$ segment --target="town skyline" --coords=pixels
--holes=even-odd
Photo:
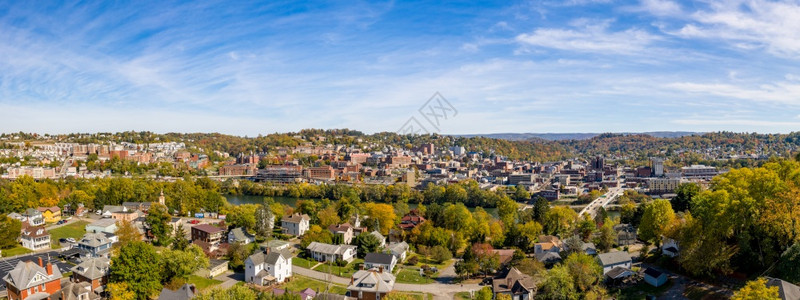
[[[795,67],[800,51],[796,29],[800,8],[796,3],[767,1],[583,1],[489,2],[478,5],[389,2],[363,3],[359,5],[287,3],[253,4],[217,2],[147,5],[56,2],[46,8],[30,3],[0,4],[0,40],[7,41],[0,50],[0,129],[12,132],[79,132],[144,130],[159,132],[218,132],[251,136],[266,132],[297,131],[304,128],[356,128],[370,132],[397,131],[437,91],[459,112],[435,131],[450,134],[505,132],[578,132],[683,131],[788,132],[800,126],[797,96],[800,85]]]

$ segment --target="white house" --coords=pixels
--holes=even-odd
[[[228,243],[231,244],[239,242],[243,244],[247,244],[255,242],[255,236],[249,234],[243,227],[239,227],[231,230],[228,234]]]
[[[323,261],[334,262],[338,260],[343,260],[349,262],[353,261],[357,252],[357,246],[351,245],[334,245],[315,242],[311,242],[307,248],[311,257],[318,261]]]
[[[30,226],[27,222],[23,222],[22,227],[20,241],[23,247],[34,251],[46,249],[50,249],[51,247],[50,235],[47,231],[44,226]]]
[[[289,216],[284,216],[281,221],[282,232],[285,234],[297,236],[302,236],[309,229],[310,223],[310,217],[305,214],[293,214]]]
[[[110,233],[114,233],[118,230],[117,224],[115,219],[105,218],[107,219],[102,219],[98,220],[86,225],[85,228],[86,232],[94,233],[105,232]]]
[[[662,254],[671,257],[675,257],[679,255],[679,246],[677,241],[673,239],[665,237],[662,237]]]
[[[398,262],[402,262],[406,259],[409,246],[405,241],[402,242],[389,244],[388,249],[391,253],[391,254],[395,256]]]
[[[333,224],[328,227],[328,230],[334,235],[342,235],[342,244],[350,244],[354,236],[353,228],[348,222],[343,224]]]
[[[392,272],[397,262],[397,258],[392,254],[380,253],[368,253],[364,259],[364,265],[366,269],[379,268]]]
[[[616,267],[622,267],[630,269],[632,265],[632,260],[628,252],[624,251],[618,251],[614,252],[604,253],[598,254],[597,258],[603,267],[603,274],[606,274]]]
[[[278,283],[282,282],[292,275],[292,258],[291,254],[285,251],[272,251],[268,248],[263,252],[258,252],[252,255],[245,260],[245,278],[246,282],[258,285],[264,285],[274,282]]]

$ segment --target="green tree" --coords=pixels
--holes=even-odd
[[[135,293],[129,289],[128,283],[124,282],[118,282],[114,283],[107,283],[107,290],[110,295],[110,300],[132,300],[137,299]]]
[[[475,300],[492,300],[493,298],[493,294],[491,288],[487,286],[485,286],[479,290],[475,293]]]
[[[431,259],[435,261],[437,263],[442,263],[451,259],[452,259],[452,254],[449,249],[439,245],[433,247],[430,251],[431,251]]]
[[[617,237],[617,233],[613,228],[616,224],[616,222],[610,218],[606,218],[601,226],[598,231],[598,236],[593,240],[599,251],[605,252],[609,251],[613,247],[616,242]]]
[[[364,233],[357,236],[353,239],[353,244],[358,247],[357,254],[360,259],[367,255],[365,254],[378,252],[380,247],[380,241],[377,237],[373,235],[368,233]]]
[[[762,278],[758,278],[757,280],[753,280],[748,282],[745,286],[735,292],[731,299],[734,300],[780,300],[778,288],[777,286],[769,287],[766,286],[766,279]]]
[[[258,205],[255,211],[255,219],[254,230],[256,234],[261,237],[270,237],[273,229],[274,223],[274,216],[269,208],[263,205]]]
[[[784,252],[781,256],[780,261],[776,265],[776,270],[779,278],[789,281],[795,284],[800,284],[800,243],[795,243]]]
[[[530,193],[525,186],[521,185],[516,185],[514,195],[514,199],[517,201],[526,201],[530,199],[531,197]]]
[[[141,241],[134,241],[120,248],[119,255],[112,258],[110,274],[110,282],[115,283],[127,283],[130,290],[136,294],[137,299],[147,299],[160,291],[162,287],[160,280],[162,278],[156,274],[161,274],[163,269],[162,260],[156,252],[153,246]]]
[[[153,242],[157,245],[167,245],[169,241],[172,230],[171,226],[169,224],[171,217],[166,206],[157,203],[153,203],[149,210],[147,215],[145,218],[145,223],[147,224],[150,231],[155,238]]]
[[[185,230],[183,225],[181,224],[180,226],[176,227],[173,233],[172,242],[172,249],[175,250],[179,250],[183,251],[184,250],[189,246],[189,242],[186,236]]]
[[[163,274],[165,278],[163,282],[169,282],[176,278],[181,279],[188,279],[189,276],[199,269],[208,267],[209,261],[203,251],[199,246],[192,244],[187,247],[184,251],[178,250],[166,250],[161,253],[164,261],[164,270]]]
[[[19,238],[21,234],[21,223],[19,220],[9,217],[6,215],[0,215],[0,249],[5,249],[13,247],[17,245]]]
[[[567,206],[556,206],[558,207],[551,208],[545,216],[545,219],[543,224],[545,233],[556,235],[563,235],[568,233],[576,220],[578,216],[576,212]]]
[[[569,255],[563,264],[568,270],[573,279],[574,284],[576,289],[581,292],[585,292],[589,290],[602,279],[603,272],[603,268],[598,264],[597,260],[593,257],[583,253],[574,253]]]
[[[685,211],[690,209],[690,204],[693,197],[700,192],[700,187],[698,184],[689,182],[680,184],[676,190],[676,197],[672,198],[670,202],[674,211],[677,212]]]
[[[201,300],[257,300],[257,294],[251,289],[245,286],[239,285],[235,285],[230,288],[226,289],[213,289],[209,291],[203,293],[199,295],[196,299]]]
[[[538,196],[535,200],[533,210],[533,219],[539,223],[543,223],[544,219],[548,212],[550,208],[549,202],[545,198]]]
[[[565,265],[557,265],[548,272],[547,273],[544,280],[540,285],[538,294],[536,296],[537,299],[557,300],[570,299],[578,299],[578,296],[573,279],[568,269]]]
[[[119,242],[117,245],[121,247],[135,241],[142,241],[142,236],[138,229],[130,222],[126,220],[118,221],[119,225],[118,229],[115,233],[118,237]]]
[[[638,230],[639,238],[654,244],[660,245],[661,237],[666,231],[669,224],[676,218],[669,201],[662,199],[657,199],[646,206],[642,220]]]

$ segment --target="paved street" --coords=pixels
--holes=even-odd
[[[466,291],[466,292],[479,290],[482,287],[477,284],[466,284],[462,285],[458,284],[447,284],[436,282],[437,283],[425,284],[413,284],[395,283],[394,290],[401,291],[429,293],[434,295],[436,299],[453,299],[453,296],[458,292]],[[348,285],[350,281],[349,278],[344,278],[308,269],[302,268],[297,266],[293,266],[292,270],[296,274],[324,281],[329,281],[343,285]]]
[[[69,272],[69,270],[72,266],[66,263],[62,262],[58,260],[58,251],[51,251],[47,252],[37,253],[5,259],[0,260],[0,278],[5,277],[7,273],[11,271],[16,265],[20,261],[33,261],[38,263],[38,257],[42,257],[42,258],[45,263],[49,261],[55,265],[63,273]],[[0,291],[5,290],[5,285],[0,285]]]

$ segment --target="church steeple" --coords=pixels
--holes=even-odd
[[[161,189],[160,195],[158,200],[161,205],[165,205],[165,195],[164,197],[163,189]]]

